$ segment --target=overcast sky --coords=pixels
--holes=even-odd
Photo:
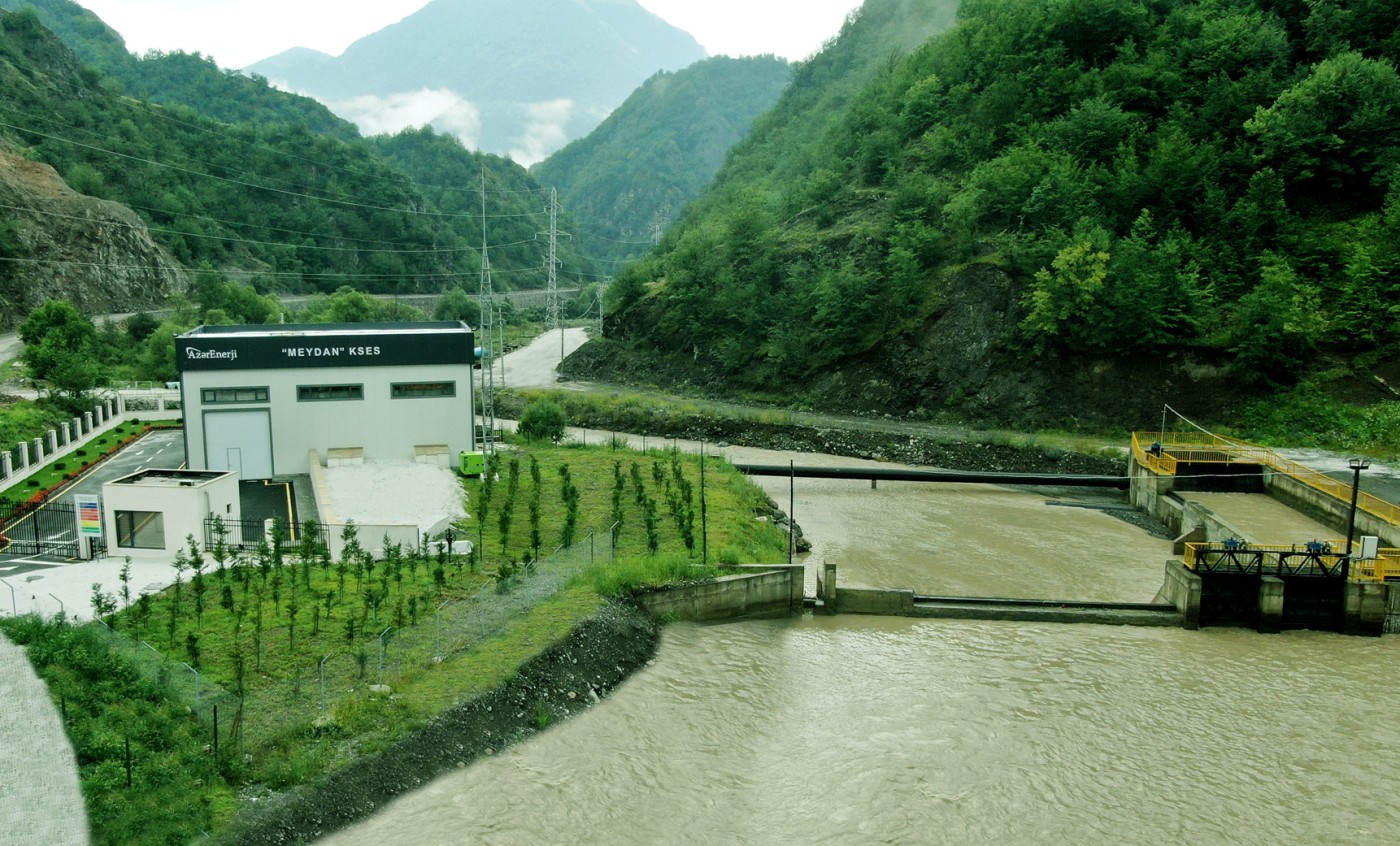
[[[426,0],[165,0],[78,0],[121,34],[132,52],[151,50],[199,52],[214,59],[223,68],[241,68],[295,46],[310,47],[336,56],[354,41],[401,19],[428,4]],[[806,58],[838,31],[848,13],[861,5],[861,0],[638,0],[641,5],[675,26],[692,34],[710,54],[738,56],[771,53],[793,60]]]

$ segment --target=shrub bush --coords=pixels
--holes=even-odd
[[[541,438],[556,443],[562,439],[568,423],[568,418],[562,407],[550,400],[540,399],[529,403],[521,414],[518,426],[518,433],[530,440]]]

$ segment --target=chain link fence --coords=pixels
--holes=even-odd
[[[112,628],[100,619],[95,619],[94,623],[105,638],[109,649],[125,658],[144,680],[163,690],[169,698],[190,708],[202,724],[210,728],[214,744],[231,749],[241,740],[242,703],[238,696],[224,689],[189,664],[170,658],[143,640],[136,640]]]

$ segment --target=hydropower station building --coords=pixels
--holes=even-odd
[[[473,449],[474,427],[472,385],[474,354],[473,331],[463,322],[320,324],[249,326],[202,326],[176,337],[177,366],[180,373],[187,464],[191,470],[235,471],[243,480],[309,472],[313,449],[331,460],[418,460],[450,466],[459,453]]]

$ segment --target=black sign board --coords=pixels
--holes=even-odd
[[[283,369],[328,367],[405,366],[473,363],[473,333],[462,324],[438,324],[388,324],[375,331],[366,326],[203,327],[176,338],[177,368],[182,372],[191,371]]]

